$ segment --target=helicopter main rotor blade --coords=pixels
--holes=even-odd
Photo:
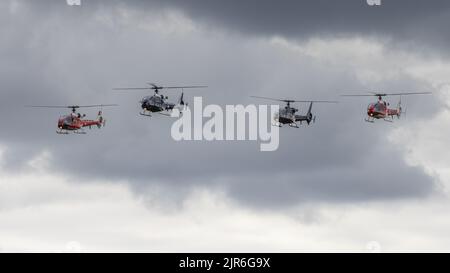
[[[256,98],[269,100],[276,101],[294,103],[292,102],[308,103],[312,102],[315,103],[338,103],[338,101],[334,101],[316,100],[297,100],[279,99],[266,97],[256,96],[251,96],[249,97]]]
[[[120,106],[117,104],[100,104],[98,105],[86,105],[80,106],[76,105],[70,106],[44,106],[38,105],[40,106],[34,105],[27,105],[24,107],[33,108],[59,108],[57,109],[66,108],[71,109],[84,108],[101,107],[105,107]]]
[[[425,95],[432,94],[432,92],[406,92],[404,93],[387,93],[379,94],[375,94],[373,95],[380,96],[395,96],[412,95]]]
[[[277,101],[283,102],[287,102],[287,100],[280,99],[267,97],[257,96],[250,96],[251,98],[255,98],[268,100]],[[289,101],[292,102],[294,101]]]
[[[371,97],[373,96],[378,97],[393,96],[397,96],[416,95],[425,95],[432,94],[432,92],[413,92],[395,93],[381,93],[369,92],[372,94],[345,94],[340,96],[345,97]]]
[[[62,106],[42,106],[30,105],[26,105],[23,107],[32,108],[60,108],[58,109],[63,108],[72,108],[74,107]],[[77,106],[76,108],[78,108]]]
[[[120,105],[116,104],[100,104],[98,105],[91,105],[77,106],[77,108],[86,108],[101,107],[115,107]],[[70,107],[68,108],[72,108],[74,107]]]
[[[340,103],[337,101],[332,101],[316,100],[297,100],[293,102],[295,102],[312,103],[310,102],[315,103]]]
[[[206,88],[209,86],[169,86],[167,87],[159,87],[162,89],[181,89],[196,88]]]
[[[112,89],[118,91],[127,90],[152,90],[155,88],[149,87],[145,87],[143,88],[140,87],[136,88],[114,88]]]
[[[370,94],[362,95],[357,95],[346,94],[342,95],[339,96],[343,97],[371,97],[376,96],[375,94],[369,95]]]
[[[114,88],[112,89],[118,91],[131,90],[155,90],[172,89],[181,89],[200,88],[206,88],[209,86],[158,86],[154,84],[150,83],[147,83],[151,86],[149,87],[133,87],[127,88],[129,87],[123,88]]]

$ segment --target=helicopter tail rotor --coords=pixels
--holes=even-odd
[[[312,123],[314,124],[316,122],[316,118],[315,114],[314,116],[310,113],[311,114],[307,115],[307,119],[306,120],[308,125],[310,125]]]
[[[400,96],[400,99],[398,103],[397,110],[397,118],[400,119],[400,116],[404,113],[405,113],[402,108],[402,99]]]
[[[97,126],[100,130],[101,127],[105,127],[106,123],[106,121],[103,117],[102,115],[102,111],[100,110],[98,113],[98,122]]]
[[[313,102],[310,102],[310,104],[307,114],[307,120],[308,126],[311,122],[315,123],[315,116],[313,116],[312,111]]]
[[[180,111],[181,113],[187,109],[188,105],[189,104],[185,102],[184,97],[184,90],[183,90],[178,101],[178,103],[177,107]]]

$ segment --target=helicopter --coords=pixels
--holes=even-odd
[[[309,126],[311,122],[315,123],[317,117],[312,114],[312,109],[313,103],[339,103],[336,101],[324,101],[304,100],[300,100],[280,99],[264,97],[254,96],[250,96],[253,98],[263,99],[283,102],[287,105],[277,113],[274,118],[275,123],[274,126],[282,127],[283,124],[288,124],[290,127],[299,128],[298,121],[301,125],[305,121]],[[305,115],[299,115],[295,114],[300,110],[291,106],[291,104],[296,102],[305,103],[310,103],[308,111]]]
[[[104,107],[119,106],[115,104],[101,104],[99,105],[90,105],[80,106],[76,105],[70,106],[40,106],[30,105],[24,107],[35,108],[67,108],[72,110],[70,114],[62,116],[58,119],[58,125],[57,123],[58,130],[55,132],[58,134],[63,134],[67,135],[70,131],[76,134],[87,134],[83,129],[87,126],[90,130],[92,126],[97,126],[100,130],[100,128],[105,126],[106,122],[102,115],[102,110],[98,111],[98,115],[96,120],[92,120],[84,119],[86,116],[86,114],[77,113],[77,109],[82,108],[87,108],[100,107],[101,109]]]
[[[402,108],[402,96],[415,95],[424,95],[433,94],[430,92],[419,92],[397,93],[381,93],[369,92],[372,94],[350,95],[340,95],[346,97],[371,97],[373,96],[378,97],[378,101],[374,103],[370,103],[367,108],[367,116],[365,119],[366,122],[374,123],[378,119],[382,119],[388,122],[393,122],[394,117],[400,118],[402,114],[406,113]],[[382,99],[388,96],[400,96],[400,98],[396,108],[389,108],[390,104]]]
[[[208,86],[159,86],[153,83],[148,83],[149,87],[127,88],[115,88],[112,90],[121,90],[119,91],[128,90],[154,90],[154,95],[144,97],[140,102],[141,106],[143,110],[140,115],[151,117],[151,113],[156,113],[167,116],[171,116],[166,112],[172,112],[175,108],[182,112],[188,104],[184,102],[184,89],[191,88],[205,88]],[[166,89],[182,89],[182,93],[178,100],[177,104],[168,102],[168,96],[161,95],[159,91]]]

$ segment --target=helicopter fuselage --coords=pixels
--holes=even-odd
[[[282,124],[288,124],[295,123],[296,119],[296,114],[295,114],[298,110],[299,109],[289,107],[285,107],[285,108],[279,111],[278,118],[278,122]]]
[[[164,97],[161,95],[152,95],[154,96],[150,96],[144,97],[141,101],[141,106],[144,111],[155,112],[160,112],[164,111],[171,110],[175,107],[175,104],[166,102]]]
[[[103,119],[100,115],[98,120],[84,120],[78,115],[72,114],[61,117],[58,121],[58,128],[61,130],[72,131],[76,131],[81,129],[84,127],[98,126],[100,128],[102,125]]]
[[[393,117],[395,116],[399,117],[401,113],[401,109],[392,109],[388,108],[389,104],[384,101],[377,101],[379,102],[369,104],[368,108],[367,109],[367,114],[369,118],[378,119],[384,119],[388,117]]]
[[[311,106],[310,109],[306,115],[298,115],[296,114],[299,110],[295,108],[288,106],[285,107],[285,108],[279,111],[276,121],[281,124],[284,124],[295,125],[296,128],[297,122],[300,122],[300,124],[304,121],[306,121],[309,125],[312,120],[313,120],[313,116],[311,112]]]

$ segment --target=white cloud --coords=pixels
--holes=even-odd
[[[450,238],[447,232],[450,222],[448,215],[448,199],[435,201],[375,203],[356,206],[342,205],[315,205],[308,208],[293,209],[283,214],[263,211],[247,210],[237,206],[218,190],[196,189],[183,203],[181,209],[169,211],[156,202],[151,205],[133,195],[124,184],[113,184],[95,181],[85,181],[81,183],[72,183],[61,177],[49,174],[35,174],[16,176],[0,175],[0,201],[0,248],[4,251],[149,251],[177,252],[204,251],[296,252],[301,251],[364,251],[376,241],[384,251],[414,250],[435,251],[449,250]],[[315,214],[315,221],[305,221],[305,216],[309,213]]]
[[[423,61],[407,68],[408,72],[415,77],[424,81],[435,88],[433,96],[438,97],[441,106],[436,114],[430,118],[413,120],[408,120],[408,124],[398,128],[392,132],[389,136],[390,141],[401,148],[405,151],[405,159],[412,165],[419,165],[424,167],[430,175],[435,176],[437,180],[441,182],[443,190],[447,192],[450,185],[450,167],[448,163],[450,160],[450,153],[448,153],[448,141],[450,138],[450,108],[450,85],[448,81],[448,72],[450,72],[450,62],[442,60],[431,60],[427,61]],[[431,109],[420,108],[415,110],[427,113]]]
[[[11,175],[0,171],[0,250],[5,251],[48,251],[52,252],[73,251],[136,251],[189,252],[193,251],[242,252],[354,251],[359,252],[377,250],[379,246],[382,251],[448,251],[450,240],[447,231],[450,224],[448,206],[450,202],[446,197],[417,201],[344,205],[317,204],[289,210],[284,213],[250,210],[236,205],[218,189],[195,189],[177,210],[166,209],[157,199],[148,201],[135,196],[124,183],[120,184],[101,181],[69,181],[62,176],[49,173],[45,170],[47,158],[45,153],[30,160],[29,174]]]

